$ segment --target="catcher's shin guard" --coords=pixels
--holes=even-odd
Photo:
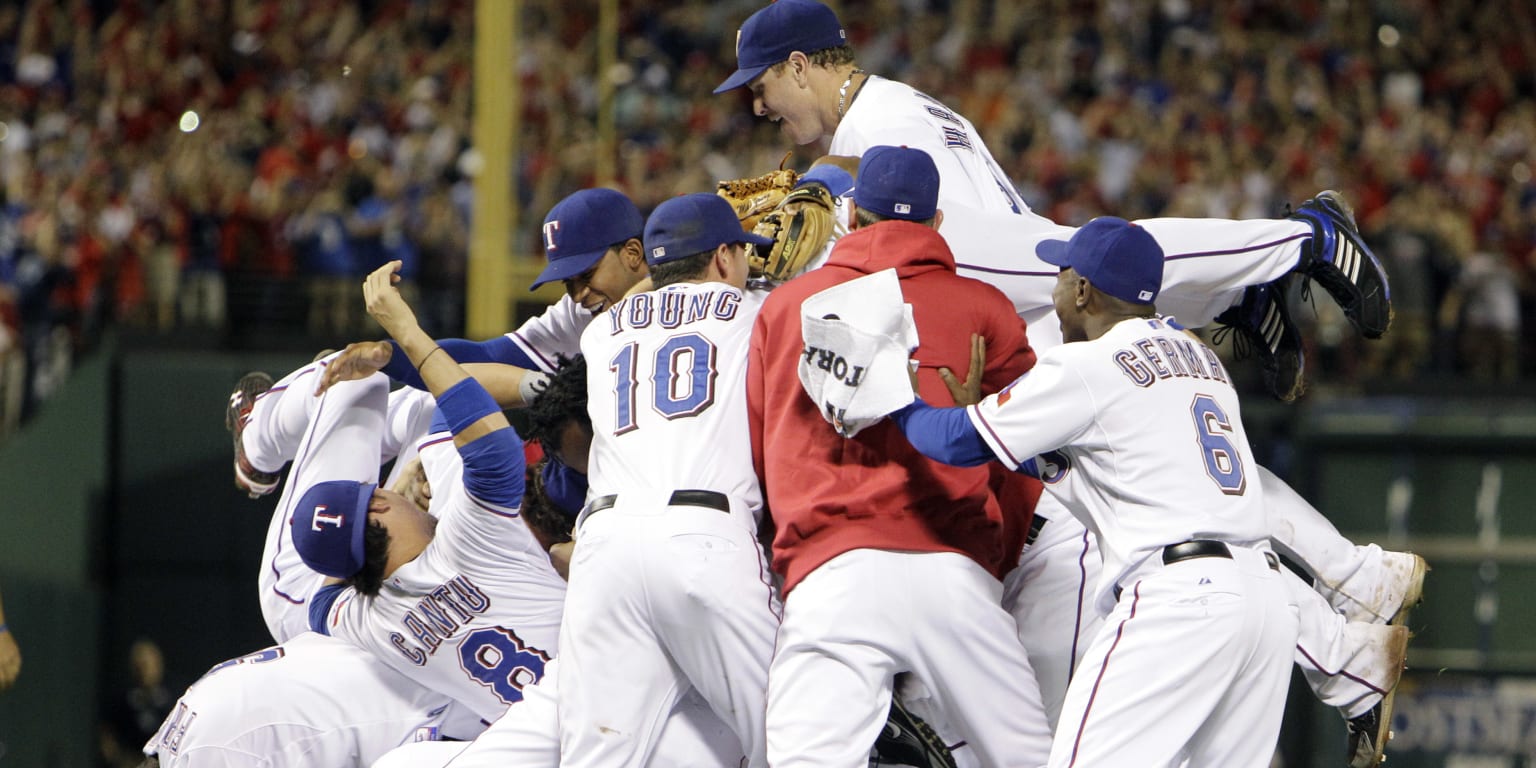
[[[1392,315],[1388,277],[1377,258],[1361,237],[1351,208],[1338,192],[1327,189],[1301,205],[1289,218],[1310,223],[1314,233],[1309,245],[1304,247],[1299,269],[1318,283],[1330,294],[1362,335],[1372,339],[1381,337],[1390,326]]]
[[[1217,330],[1214,340],[1219,343],[1226,334],[1236,331],[1234,346],[1239,360],[1255,353],[1260,357],[1265,385],[1275,398],[1283,402],[1292,402],[1304,392],[1305,359],[1301,336],[1291,316],[1291,301],[1304,286],[1305,276],[1292,272],[1271,283],[1247,288],[1240,303],[1215,319],[1226,327]]]

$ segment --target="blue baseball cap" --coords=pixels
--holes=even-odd
[[[544,220],[542,234],[548,264],[531,286],[530,291],[548,282],[571,279],[593,268],[611,246],[641,237],[645,221],[636,205],[623,193],[606,187],[579,191],[563,199],[552,208]]]
[[[1076,231],[1068,241],[1048,240],[1037,244],[1037,254],[1044,262],[1064,268],[1070,267],[1100,291],[1127,302],[1139,304],[1152,304],[1158,295],[1163,277],[1164,252],[1153,236],[1145,228],[1121,218],[1105,216],[1094,219]]]
[[[815,0],[778,0],[750,16],[739,30],[737,37],[738,69],[713,91],[718,94],[746,85],[769,67],[788,59],[791,53],[798,50],[807,53],[847,45],[847,35],[832,9]]]
[[[645,224],[643,241],[648,264],[653,266],[713,250],[721,245],[741,243],[770,247],[774,239],[746,232],[742,227],[731,204],[717,194],[695,193],[669,199],[659,204]]]
[[[857,207],[888,218],[913,221],[926,221],[936,215],[940,179],[935,163],[927,153],[920,149],[891,146],[875,146],[866,151],[861,159],[854,190],[854,200]]]
[[[327,576],[345,579],[357,574],[364,566],[364,534],[367,524],[368,506],[376,484],[345,480],[319,482],[306,490],[299,500],[290,521],[292,540],[303,561],[310,569]]]

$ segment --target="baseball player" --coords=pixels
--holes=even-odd
[[[445,505],[437,521],[411,501],[364,480],[338,479],[315,483],[304,491],[292,516],[293,544],[309,568],[332,578],[311,600],[311,628],[362,646],[387,665],[427,687],[449,694],[489,723],[522,697],[522,688],[538,680],[556,648],[565,585],[518,514],[523,478],[522,443],[488,393],[422,331],[392,282],[400,265],[396,260],[371,273],[364,287],[369,311],[398,343],[436,397],[438,410],[451,427],[454,445],[463,459],[462,484],[433,485],[433,505]],[[377,375],[354,384],[383,382]]]
[[[251,768],[366,767],[391,749],[407,743],[437,739],[450,717],[452,700],[378,664],[371,655],[347,643],[308,632],[278,645],[217,664],[182,695],[154,737],[144,747],[144,753],[165,768],[194,768],[213,765]]]
[[[754,329],[747,379],[754,458],[776,526],[772,565],[784,577],[784,618],[770,674],[767,720],[770,762],[776,766],[864,766],[868,747],[885,720],[894,675],[909,671],[930,691],[937,705],[984,766],[1043,764],[1051,741],[1034,678],[1010,616],[1000,606],[1001,585],[995,575],[1006,558],[1003,516],[987,470],[947,468],[918,455],[889,423],[876,424],[845,441],[823,422],[817,405],[799,392],[797,368],[804,352],[800,330],[802,301],[822,290],[886,268],[895,270],[919,333],[919,380],[926,391],[944,392],[936,368],[965,369],[971,333],[987,338],[986,386],[994,392],[1034,363],[1022,323],[1005,297],[992,287],[954,275],[952,254],[937,232],[939,173],[925,151],[893,147],[872,151],[864,158],[854,199],[863,224],[838,241],[827,264],[786,283],[768,295]]]
[[[1031,374],[973,407],[938,410],[917,400],[893,417],[923,454],[951,463],[974,466],[994,457],[1006,465],[1036,474],[1096,536],[1105,562],[1094,600],[1106,615],[1104,630],[1092,640],[1070,685],[1048,765],[1267,765],[1277,740],[1297,633],[1297,609],[1268,541],[1262,485],[1251,474],[1256,465],[1242,426],[1237,396],[1216,354],[1157,315],[1154,306],[1163,274],[1163,251],[1145,227],[1105,216],[1079,229],[1070,240],[1042,243],[1040,257],[1061,267],[1054,299],[1065,340],[1071,342],[1046,351]]]
[[[435,409],[428,393],[405,389],[391,394],[383,376],[368,382],[350,382],[320,396],[310,395],[329,358],[323,358],[287,374],[275,384],[265,373],[255,372],[243,376],[231,398],[225,421],[233,433],[237,484],[241,484],[241,466],[276,468],[268,475],[277,478],[282,467],[291,462],[288,479],[272,515],[257,581],[263,617],[274,640],[281,643],[309,629],[308,601],[325,579],[305,565],[292,544],[290,521],[297,499],[309,486],[326,479],[378,480],[381,462],[398,456],[397,467],[405,466],[415,449],[415,439],[425,432]],[[256,496],[257,486],[241,486]]]
[[[835,12],[816,0],[779,0],[753,14],[740,28],[737,40],[737,68],[715,91],[719,93],[746,86],[752,93],[754,113],[780,123],[786,136],[799,145],[830,139],[829,154],[856,158],[875,145],[901,145],[924,149],[934,158],[944,182],[940,193],[948,224],[941,230],[956,254],[958,272],[998,285],[1013,301],[1030,328],[1032,344],[1048,347],[1057,324],[1040,320],[1049,312],[1054,271],[1033,257],[1039,240],[1070,236],[1070,230],[1030,211],[969,120],[940,102],[904,84],[862,71]],[[1282,329],[1277,319],[1288,309],[1277,297],[1295,281],[1245,293],[1247,286],[1266,286],[1297,270],[1327,288],[1364,336],[1378,338],[1391,322],[1387,275],[1352,230],[1324,209],[1339,206],[1320,195],[1286,220],[1154,219],[1142,222],[1164,246],[1169,262],[1164,288],[1170,295],[1166,310],[1191,327],[1199,327],[1230,308],[1229,320],[1255,341],[1277,395],[1292,400],[1302,389],[1301,345],[1287,316]]]
[[[762,704],[780,611],[755,537],[762,502],[746,439],[746,405],[742,395],[748,339],[761,298],[744,290],[748,275],[744,244],[768,244],[766,239],[744,232],[729,204],[712,194],[692,194],[660,204],[644,226],[644,247],[655,290],[623,299],[594,320],[581,339],[587,361],[593,439],[589,461],[590,502],[578,522],[565,624],[561,632],[560,707],[562,766],[645,765],[650,760],[660,726],[681,695],[694,689],[734,731],[751,766],[767,765]]]

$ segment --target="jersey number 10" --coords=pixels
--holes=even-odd
[[[668,420],[695,416],[714,404],[716,369],[716,348],[709,340],[696,333],[686,333],[668,339],[656,350],[646,380],[650,385],[648,402],[655,411]],[[631,343],[622,348],[609,363],[609,370],[615,374],[615,405],[614,436],[621,435],[637,429],[636,406],[642,383],[637,365],[640,352],[638,343]]]

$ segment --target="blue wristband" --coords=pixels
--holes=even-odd
[[[438,408],[452,432],[456,435],[482,418],[501,410],[499,406],[486,390],[474,378],[467,378],[452,386],[437,397]]]

